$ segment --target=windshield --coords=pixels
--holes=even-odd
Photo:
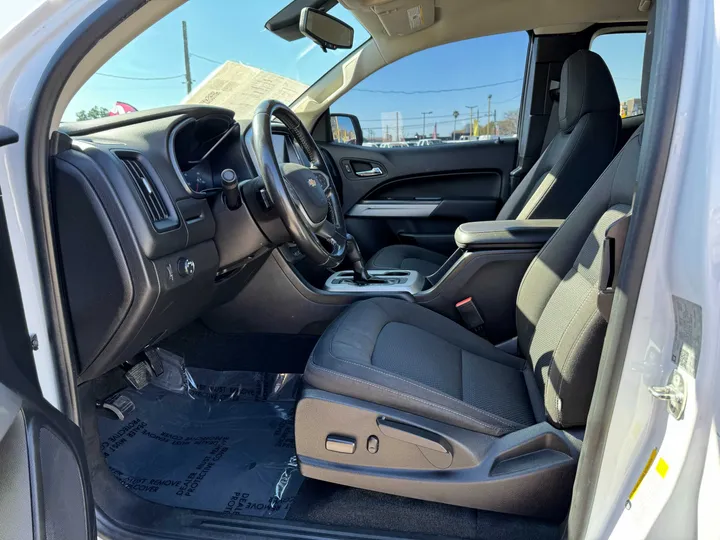
[[[350,54],[369,38],[369,34],[344,7],[338,5],[329,12],[355,28],[353,48],[324,52],[307,38],[288,42],[265,29],[264,24],[287,4],[289,0],[189,0],[145,31],[122,49],[91,77],[72,99],[62,117],[62,122],[71,122],[183,103],[216,105],[234,110],[237,118],[251,118],[255,107],[264,99],[275,99],[290,104],[332,67]]]

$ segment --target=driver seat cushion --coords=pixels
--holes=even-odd
[[[414,270],[424,276],[429,276],[436,272],[446,261],[447,257],[439,253],[418,246],[410,245],[394,245],[380,250],[372,257],[368,261],[366,265],[368,269],[391,269]]]
[[[449,319],[416,304],[392,298],[372,298],[351,305],[325,332],[315,347],[305,372],[305,382],[316,388],[387,406],[488,435],[499,436],[533,425],[544,418],[542,399],[529,366],[524,359],[504,353],[485,340]]]

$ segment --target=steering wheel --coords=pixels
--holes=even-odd
[[[298,117],[286,105],[274,100],[268,100],[261,103],[256,109],[252,123],[253,135],[252,143],[260,169],[259,173],[274,206],[293,240],[310,259],[319,265],[332,269],[340,264],[345,256],[347,243],[345,223],[339,197],[319,148]],[[273,117],[283,123],[310,160],[311,166],[307,167],[294,163],[279,163],[273,146],[271,123]]]

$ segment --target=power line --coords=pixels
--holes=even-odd
[[[96,75],[112,78],[128,80],[138,80],[149,81],[168,80],[186,77],[182,74],[164,77],[138,77],[124,76],[97,72]]]
[[[504,81],[469,87],[444,89],[428,90],[403,91],[401,90],[379,90],[355,88],[354,91],[368,93],[391,94],[401,94],[405,95],[424,94],[442,93],[474,90],[498,86],[518,82],[524,80],[521,78],[517,79]]]
[[[362,126],[362,130],[381,130],[386,126],[382,125],[374,125],[370,126]],[[414,124],[403,124],[403,129],[416,128],[421,128],[423,123],[416,123]],[[431,123],[441,125],[453,123],[456,120],[452,119],[451,120],[447,120],[435,122]],[[458,117],[458,122],[464,122],[469,123],[469,118],[463,118]],[[480,113],[479,115],[482,119],[486,117],[486,113]],[[393,125],[395,122],[389,122],[384,125]],[[478,116],[477,114],[472,117],[474,119]]]
[[[507,99],[500,101],[495,102],[495,105],[502,104],[516,99],[521,97],[521,94],[517,94],[517,95]]]
[[[488,118],[487,112],[474,112],[471,118],[468,113],[459,115],[457,119],[458,123],[462,122],[469,123],[471,120]],[[394,120],[389,119],[381,125],[375,124],[362,126],[362,130],[371,129],[377,130],[383,128],[385,124],[394,124]],[[435,118],[441,118],[439,117],[433,117],[433,121],[432,124],[437,123],[438,125],[443,124],[449,124],[456,121],[453,115],[446,115],[443,117],[450,117],[449,120],[436,121]],[[422,127],[422,123],[406,123],[402,125],[405,128],[418,127]],[[402,118],[403,122],[410,118]],[[494,116],[491,112],[490,117]],[[422,120],[422,117],[418,118]]]
[[[221,65],[225,62],[222,62],[206,57],[193,53],[190,53],[190,56],[198,58],[215,64]]]
[[[386,120],[382,118],[359,118],[360,122],[373,123],[382,122]],[[519,98],[522,94],[518,94],[512,97],[501,101],[495,102],[495,104],[501,104],[509,102]],[[454,114],[435,115],[434,113],[432,117],[434,119],[450,118],[454,118]],[[403,117],[403,121],[414,120],[422,120],[424,116],[417,116],[413,117]],[[485,117],[487,113],[480,113],[480,117]],[[461,119],[459,116],[459,120]]]

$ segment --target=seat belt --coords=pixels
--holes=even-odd
[[[605,321],[609,320],[613,300],[626,239],[632,214],[632,209],[627,214],[613,222],[606,230],[603,245],[600,279],[598,286],[597,307]]]
[[[551,109],[541,150],[541,154],[544,152],[559,131],[559,98],[560,82],[552,80],[550,82],[549,94],[552,101]]]

